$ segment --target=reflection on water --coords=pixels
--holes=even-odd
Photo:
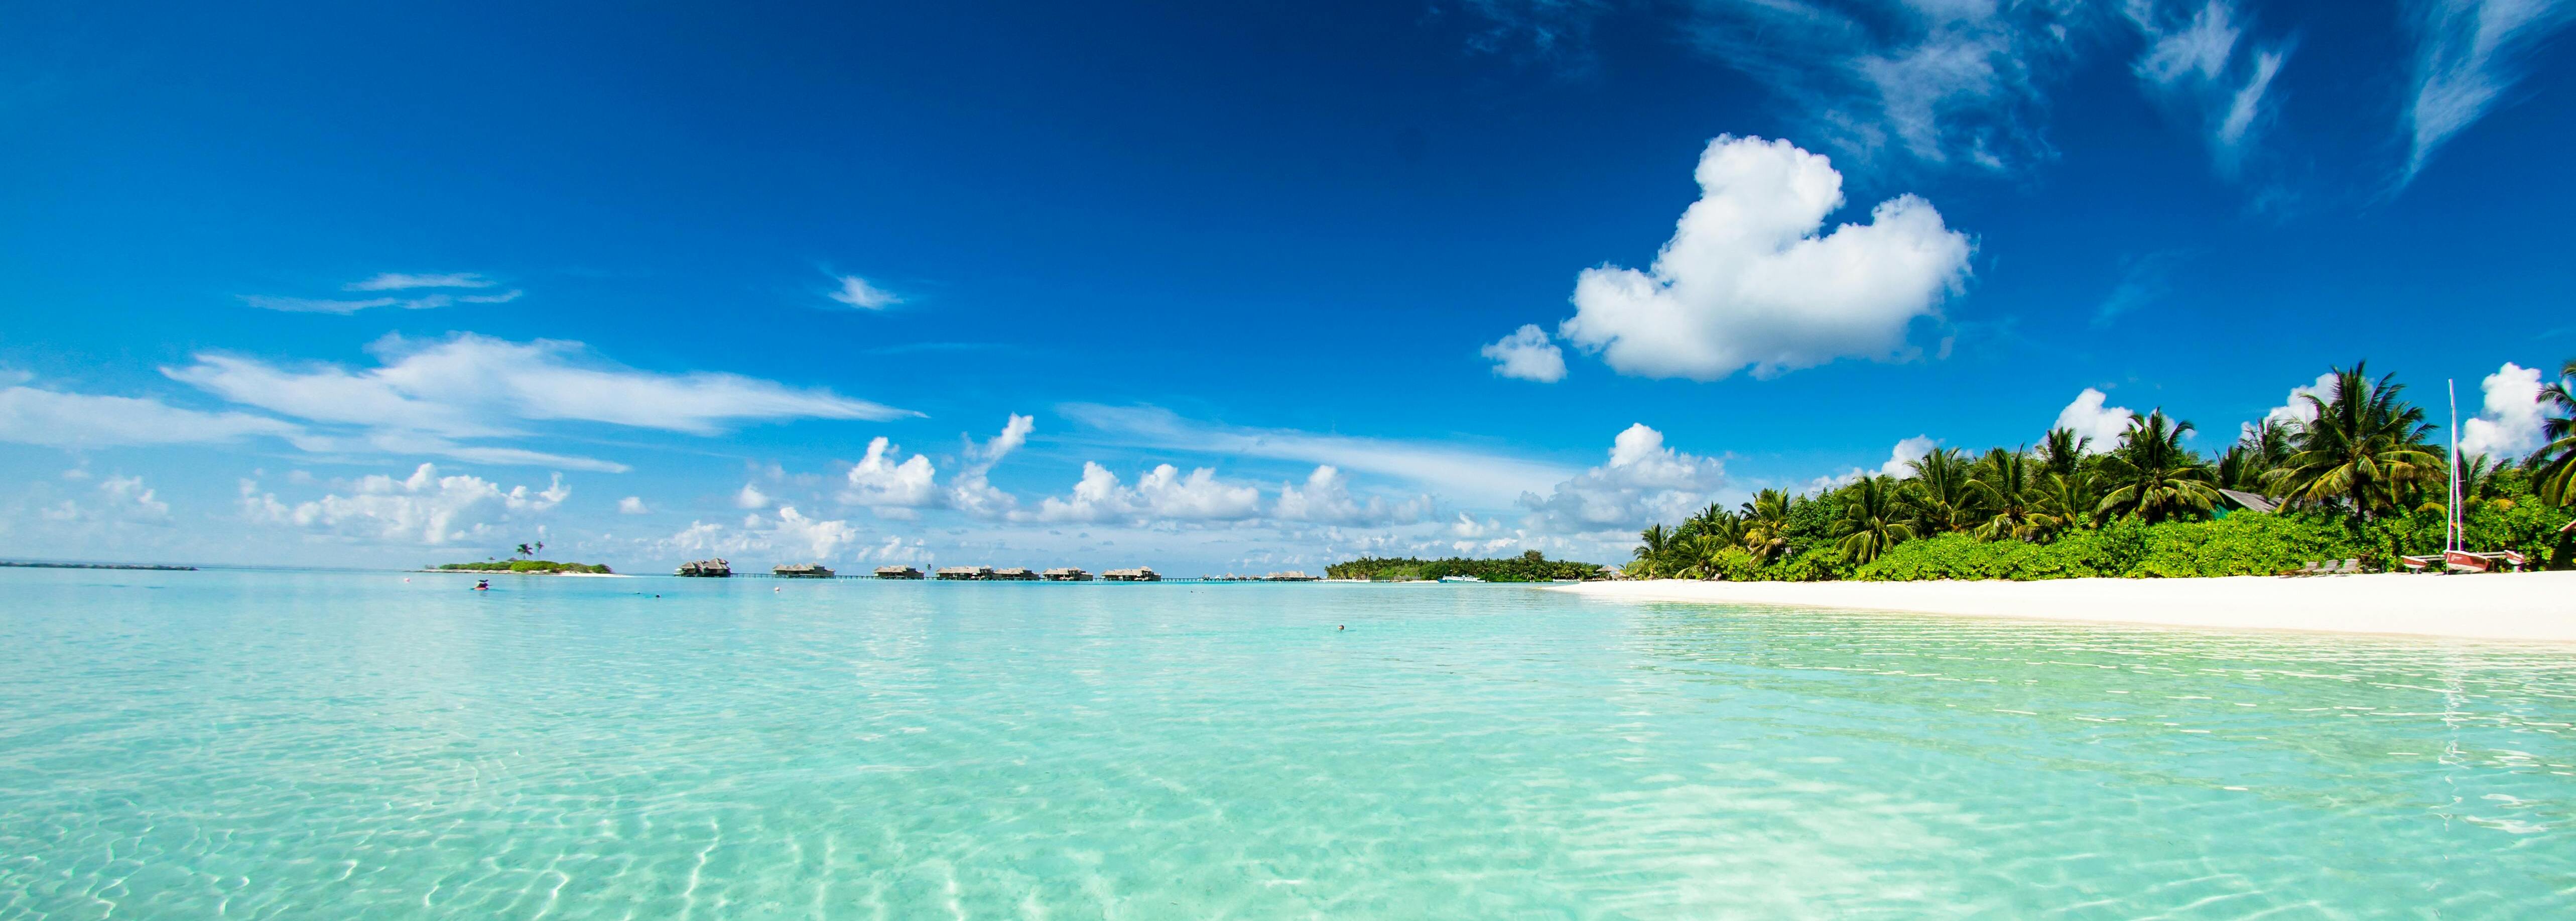
[[[2552,911],[2576,879],[2570,817],[2576,656],[2568,650],[2426,640],[2208,633],[1781,610],[1615,605],[1507,586],[1040,585],[838,582],[516,579],[485,595],[443,578],[337,574],[0,572],[0,908],[0,917],[908,917],[920,915],[1485,917],[1522,914],[1630,917],[2079,914],[2238,917],[2267,911],[2523,918]]]

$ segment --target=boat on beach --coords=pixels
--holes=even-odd
[[[1437,579],[1442,583],[1482,583],[1486,581],[1479,577],[1468,575],[1449,575]]]

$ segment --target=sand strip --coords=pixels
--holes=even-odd
[[[2229,629],[2291,630],[2576,642],[2576,570],[2539,573],[2459,575],[2385,574],[2281,578],[2262,576],[2178,579],[2074,579],[2033,581],[1826,582],[1822,583],[1650,581],[1580,583],[1552,589],[1614,600],[1773,605]]]

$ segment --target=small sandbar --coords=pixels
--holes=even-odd
[[[2317,631],[2576,643],[2576,571],[2463,575],[2379,574],[2339,576],[2146,579],[2091,578],[2036,581],[1795,582],[1716,582],[1652,580],[1550,586],[1552,590],[1616,600],[1776,605],[1954,615],[2160,625],[2177,627]]]

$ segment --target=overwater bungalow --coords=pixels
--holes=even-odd
[[[1036,581],[1040,579],[1040,574],[1032,569],[1018,567],[1006,567],[992,570],[988,578],[992,580],[1021,581]]]
[[[720,558],[685,563],[678,568],[675,574],[684,577],[724,578],[733,575],[729,562]]]
[[[1302,571],[1286,571],[1282,572],[1272,572],[1261,578],[1265,581],[1282,582],[1298,582],[1319,581],[1321,577],[1312,575]]]
[[[987,566],[952,566],[938,568],[935,572],[935,578],[939,580],[958,581],[978,581],[992,579],[993,569]]]
[[[1091,581],[1094,577],[1085,570],[1070,567],[1049,568],[1041,574],[1041,578],[1046,581]]]
[[[1157,582],[1161,580],[1161,576],[1149,567],[1135,567],[1137,568],[1114,569],[1104,572],[1100,578],[1107,581],[1134,582]]]
[[[892,565],[877,567],[874,571],[874,577],[880,579],[894,579],[919,580],[924,578],[924,573],[919,569],[906,565]]]
[[[835,578],[835,571],[818,563],[813,564],[784,564],[773,567],[773,575],[780,578]]]

